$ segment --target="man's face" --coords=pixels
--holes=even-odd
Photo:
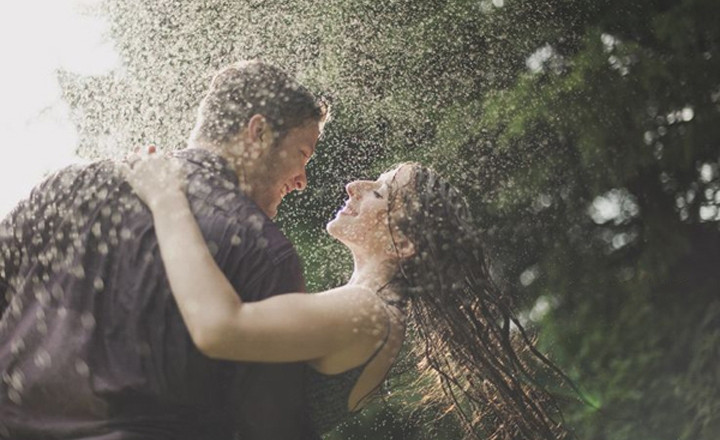
[[[305,168],[314,153],[320,132],[318,122],[310,120],[304,124],[289,130],[285,136],[273,145],[269,145],[262,155],[247,174],[246,182],[249,186],[248,194],[269,218],[274,218],[277,213],[278,207],[284,197],[291,192],[297,190],[303,190],[307,184]]]

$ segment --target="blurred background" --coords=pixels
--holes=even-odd
[[[237,59],[259,58],[285,67],[315,91],[333,99],[334,115],[309,167],[309,189],[284,201],[279,221],[303,258],[310,291],[345,282],[351,267],[350,256],[324,233],[324,225],[343,203],[345,183],[356,178],[371,178],[399,160],[419,160],[441,171],[466,194],[489,251],[499,283],[518,298],[521,319],[536,336],[540,347],[568,373],[583,391],[588,403],[581,402],[571,391],[558,389],[566,418],[581,440],[715,440],[720,438],[720,4],[715,0],[328,0],[322,1],[230,0],[33,0],[0,4],[0,49],[5,59],[0,80],[0,214],[4,215],[49,171],[71,162],[123,156],[135,146],[152,143],[169,149],[182,148],[192,127],[196,107],[216,69]],[[391,392],[327,439],[458,439],[454,421],[420,405],[407,368],[397,374]]]

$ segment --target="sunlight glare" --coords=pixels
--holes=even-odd
[[[100,75],[118,67],[120,61],[107,36],[108,23],[86,12],[98,4],[98,0],[27,0],[0,3],[0,51],[4,56],[4,68],[0,72],[0,133],[2,139],[0,169],[0,217],[4,217],[20,199],[27,196],[31,188],[50,171],[81,160],[75,154],[77,133],[69,117],[69,108],[62,98],[56,72],[61,69],[84,75]]]

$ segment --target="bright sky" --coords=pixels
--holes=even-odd
[[[96,4],[98,0],[10,0],[0,2],[0,53],[4,59],[0,71],[0,219],[4,217],[18,201],[28,195],[32,187],[40,181],[46,173],[71,163],[81,161],[74,153],[77,141],[77,133],[69,118],[69,109],[62,99],[56,73],[59,68],[86,75],[100,75],[120,66],[120,61],[107,36],[108,23],[87,13],[87,9]]]

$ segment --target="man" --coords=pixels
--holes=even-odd
[[[169,289],[152,226],[151,215],[132,193],[113,162],[105,161],[60,171],[38,186],[0,225],[0,438],[127,439],[220,439],[234,436],[244,439],[302,439],[314,436],[303,418],[301,365],[254,365],[212,361],[195,350]],[[258,62],[245,62],[227,67],[216,75],[200,108],[188,149],[176,153],[188,166],[188,197],[216,261],[246,301],[258,300],[276,294],[305,290],[299,262],[293,247],[271,221],[284,195],[306,186],[305,166],[313,153],[328,110],[305,89],[277,68]]]

